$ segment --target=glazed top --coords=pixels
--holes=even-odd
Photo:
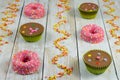
[[[80,10],[85,11],[97,11],[98,9],[98,5],[94,3],[82,3],[79,8]]]
[[[111,57],[107,52],[100,50],[92,50],[88,52],[84,55],[83,59],[85,63],[89,66],[97,68],[101,68],[109,66],[111,62]]]
[[[44,28],[41,24],[32,22],[31,23],[27,23],[22,25],[20,28],[20,33],[25,36],[36,36],[42,34],[42,33],[44,30]]]

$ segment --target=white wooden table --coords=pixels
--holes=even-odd
[[[19,12],[17,12],[17,16],[15,20],[15,23],[9,26],[8,27],[13,31],[13,35],[6,38],[5,39],[10,43],[8,44],[0,47],[2,51],[0,54],[0,80],[46,80],[48,79],[44,77],[46,76],[50,76],[57,73],[62,70],[57,68],[56,66],[50,63],[51,62],[51,58],[57,54],[61,52],[53,46],[53,41],[58,38],[62,36],[58,34],[53,30],[53,26],[58,20],[55,15],[59,10],[56,4],[59,0],[21,0],[19,9],[20,8]],[[66,30],[71,34],[71,37],[61,43],[61,44],[66,46],[67,47],[69,51],[69,55],[60,59],[59,62],[73,68],[73,73],[69,76],[65,76],[61,78],[57,79],[60,80],[119,80],[120,78],[120,53],[116,53],[116,49],[120,49],[120,46],[115,45],[114,42],[117,40],[110,36],[109,30],[111,29],[111,25],[106,23],[106,20],[112,19],[109,15],[105,15],[104,12],[108,9],[102,5],[107,4],[101,0],[70,0],[70,4],[71,8],[70,12],[63,14],[67,17],[68,23],[64,26],[60,28]],[[11,61],[13,55],[17,52],[25,49],[34,51],[38,53],[40,58],[41,58],[42,64],[41,68],[37,73],[30,75],[21,75],[17,74],[12,70]],[[113,59],[112,63],[108,69],[104,74],[98,75],[94,75],[90,73],[87,71],[82,59],[84,53],[92,49],[101,49],[106,51],[111,55]],[[45,30],[42,37],[42,40],[39,41],[34,43],[25,42],[18,31],[20,26],[21,25],[28,22],[35,22],[40,23],[44,26]],[[92,23],[97,24],[103,28],[105,32],[105,36],[104,41],[98,44],[94,44],[88,43],[80,39],[80,34],[79,34],[82,27],[87,24],[91,24]],[[30,19],[24,16],[23,11],[24,6],[29,3],[31,2],[35,2],[37,1],[41,3],[45,6],[46,13],[44,17],[40,19]],[[81,3],[83,3],[84,2],[93,2],[99,5],[100,9],[95,19],[89,19],[91,20],[81,18],[79,14],[78,8]],[[112,14],[119,16],[120,16],[120,0],[110,0],[115,2],[116,3],[112,7],[116,9],[114,13]],[[0,0],[0,11],[2,12],[5,8],[10,0]],[[120,19],[114,22],[119,25]],[[117,31],[117,34],[120,34],[120,31]],[[0,15],[1,19],[2,15]],[[12,3],[13,0],[11,0]]]

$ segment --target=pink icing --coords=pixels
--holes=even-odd
[[[12,61],[12,67],[13,69],[16,73],[24,75],[29,74],[36,72],[39,68],[40,64],[40,61],[38,56],[37,53],[31,51],[25,50],[23,51],[21,51],[14,55]]]
[[[84,26],[81,31],[81,38],[86,41],[92,43],[97,43],[101,42],[104,38],[104,33],[103,29],[95,24],[91,24]]]
[[[30,18],[35,19],[37,19],[43,17],[45,14],[44,6],[42,4],[38,3],[29,3],[29,4],[25,6],[24,10],[24,14]]]

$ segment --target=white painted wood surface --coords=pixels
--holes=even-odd
[[[8,70],[10,59],[13,49],[15,37],[16,36],[17,28],[19,23],[20,13],[21,15],[21,10],[23,2],[23,1],[20,2],[21,6],[19,7],[20,9],[18,13],[17,11],[17,18],[15,19],[15,23],[6,27],[10,28],[13,32],[13,35],[12,36],[8,36],[8,37],[4,39],[10,43],[1,47],[0,48],[2,51],[2,53],[0,55],[0,80],[5,80]],[[0,0],[1,5],[0,6],[1,9],[0,10],[1,13],[4,9],[6,9],[6,8],[8,5],[9,0],[4,1]],[[3,17],[2,14],[0,14],[0,18]],[[14,0],[10,0],[12,1]],[[3,4],[4,2],[4,6]],[[0,23],[1,25],[1,21]]]
[[[60,10],[56,5],[56,4],[59,0],[21,0],[20,5],[20,10],[17,14],[16,22],[8,27],[14,32],[12,36],[10,36],[5,40],[9,40],[9,44],[2,47],[0,47],[3,51],[0,55],[0,80],[47,80],[46,76],[50,76],[55,74],[62,70],[57,68],[55,65],[51,64],[51,58],[56,55],[60,53],[60,51],[54,47],[53,42],[56,39],[62,36],[63,35],[59,34],[53,30],[53,26],[58,20],[56,16],[54,15]],[[68,23],[60,28],[62,30],[67,30],[71,35],[71,37],[61,42],[61,45],[65,45],[68,49],[70,54],[66,57],[59,59],[59,63],[64,64],[70,67],[73,67],[73,71],[72,75],[63,77],[58,79],[59,80],[119,80],[120,78],[120,57],[119,59],[120,53],[116,53],[116,49],[120,48],[120,46],[119,46],[114,45],[114,40],[109,33],[110,28],[111,29],[110,25],[106,23],[106,19],[107,20],[112,18],[108,16],[103,14],[103,12],[107,9],[103,6],[104,2],[101,0],[70,0],[70,5],[72,9],[64,14],[67,17]],[[27,75],[25,76],[17,74],[12,70],[11,61],[13,55],[17,52],[25,49],[34,51],[38,53],[40,58],[41,58],[42,65],[40,69],[37,73],[31,75]],[[98,75],[94,75],[90,73],[87,71],[82,59],[84,53],[92,49],[101,49],[106,51],[112,56],[114,61],[112,63],[108,69],[104,74]],[[41,40],[37,42],[33,43],[31,43],[25,42],[19,32],[19,27],[23,24],[28,22],[36,22],[41,23],[44,27],[45,29]],[[105,32],[105,36],[104,41],[98,44],[91,44],[81,40],[80,35],[80,31],[83,26],[91,23],[96,24],[102,27],[106,33]],[[46,13],[44,17],[40,19],[30,19],[25,16],[24,17],[23,10],[24,6],[31,2],[38,2],[42,3],[45,7]],[[89,20],[81,18],[81,17],[78,10],[79,5],[84,2],[93,2],[99,5],[100,9],[95,19],[91,19]],[[115,14],[119,16],[120,16],[120,14],[118,14],[120,11],[119,6],[120,8],[120,1],[118,0],[112,0],[110,1],[115,1],[116,5],[112,6],[117,10],[113,13]],[[3,0],[5,1],[0,0],[0,12],[5,8],[9,0]],[[119,21],[115,21],[117,22],[119,26],[120,19]],[[2,15],[0,15],[1,19]],[[119,30],[118,33],[119,35]]]
[[[23,40],[22,36],[20,35],[19,31],[18,31],[14,47],[13,51],[13,55],[14,54],[19,51],[24,50],[31,50],[37,52],[41,60],[41,63],[44,63],[42,62],[43,60],[44,50],[45,36],[45,30],[42,36],[42,39],[39,41],[34,43],[30,43]],[[9,68],[9,70],[8,71],[6,80],[41,80],[42,76],[42,67],[44,66],[41,66],[41,69],[36,73],[32,75],[23,76],[21,75],[16,74],[12,69],[11,62]],[[22,11],[22,13],[21,17],[20,24],[19,26],[20,26],[25,23],[32,22],[36,22],[41,24],[45,27],[43,28],[46,29],[47,13],[48,3],[47,1],[49,0],[44,1],[42,0],[38,1],[41,2],[45,7],[46,12],[45,16],[41,19],[33,20],[26,17]],[[24,5],[23,7],[29,3],[32,2],[37,2],[34,0],[25,0]],[[19,29],[19,27],[17,28]]]
[[[51,64],[51,60],[55,55],[60,54],[61,54],[61,51],[60,51],[56,48],[55,47],[53,44],[53,41],[63,36],[62,34],[59,34],[53,30],[53,25],[60,20],[55,16],[58,11],[62,11],[57,7],[56,3],[57,5],[58,1],[59,0],[50,0],[49,3],[49,13],[48,20],[47,31],[46,42],[45,55],[45,59],[44,64],[45,62],[44,69],[44,77],[47,76],[51,76],[58,73],[59,72],[64,71],[62,70],[57,68],[55,65]],[[78,80],[80,79],[79,74],[78,63],[77,50],[75,34],[75,28],[74,13],[73,8],[74,10],[74,5],[72,5],[74,1],[72,0],[70,0],[71,11],[64,14],[67,18],[68,23],[65,25],[60,27],[60,30],[65,30],[72,35],[71,36],[71,37],[66,40],[60,42],[60,44],[66,46],[68,48],[69,52],[68,56],[66,57],[64,57],[60,58],[58,62],[61,64],[64,64],[68,66],[68,67],[72,67],[74,68],[73,73],[72,75],[63,77],[58,79],[61,80]],[[47,80],[47,78],[44,78],[44,80]],[[76,77],[77,76],[79,77]]]
[[[100,10],[99,10],[97,15],[95,19],[88,20],[84,19],[79,16],[79,12],[77,8],[78,8],[79,4],[83,3],[84,2],[90,2],[89,0],[76,0],[75,3],[75,9],[77,9],[75,13],[76,17],[76,21],[77,33],[78,46],[79,52],[80,68],[81,78],[81,80],[107,80],[105,79],[113,80],[117,80],[114,68],[113,63],[111,64],[107,71],[103,74],[97,76],[92,74],[87,71],[85,66],[83,60],[82,61],[83,54],[92,49],[97,49],[104,50],[111,54],[108,43],[106,36],[106,35],[105,33],[104,41],[98,44],[94,44],[88,43],[80,39],[80,32],[81,28],[87,24],[97,24],[97,25],[102,27],[104,30],[104,27],[101,15]],[[91,0],[91,2],[95,2],[94,3],[98,4],[97,0]]]
[[[118,40],[116,39],[114,39],[110,34],[109,30],[113,28],[110,24],[106,23],[106,21],[111,19],[114,18],[109,16],[105,14],[104,15],[104,11],[109,10],[106,8],[102,8],[101,6],[108,4],[109,3],[103,3],[103,1],[99,0],[100,6],[101,8],[101,12],[103,16],[103,19],[105,26],[108,37],[108,41],[110,45],[111,53],[112,53],[115,65],[118,77],[120,78],[120,57],[119,59],[120,53],[118,53],[117,54],[116,49],[120,49],[120,46],[115,45],[114,42]],[[115,8],[115,12],[113,12],[113,15],[119,16],[120,18],[119,10],[120,12],[120,7],[119,9],[120,5],[119,6],[120,2],[119,0],[116,0],[115,3],[115,5],[110,6],[113,8]],[[119,22],[120,24],[120,19],[114,21],[116,25],[117,24],[119,26],[120,26]],[[120,35],[120,31],[116,31],[117,35]],[[111,0],[111,2],[113,1],[115,0]]]

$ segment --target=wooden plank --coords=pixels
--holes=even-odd
[[[112,53],[114,62],[116,67],[116,71],[119,79],[120,79],[120,74],[118,73],[120,73],[119,69],[120,71],[120,66],[119,61],[120,63],[120,57],[119,59],[120,53],[115,51],[117,50],[118,48],[120,51],[120,46],[119,45],[115,45],[114,42],[118,40],[114,38],[113,38],[110,33],[109,31],[113,28],[110,24],[106,23],[106,21],[111,19],[114,18],[108,15],[107,15],[103,13],[109,9],[107,8],[106,8],[102,5],[107,5],[109,4],[104,2],[100,0],[99,0],[100,6],[101,8],[102,6],[101,10],[102,16],[103,14],[103,19],[105,26],[108,38],[108,39]],[[110,6],[115,9],[115,12],[112,13],[113,15],[118,16],[120,17],[119,10],[120,12],[120,7],[119,9],[120,5],[119,6],[120,1],[119,0],[113,1],[115,0],[110,0],[111,2],[115,2],[115,4]],[[116,20],[115,19],[114,23],[119,26],[120,26],[119,22],[120,24],[120,19]],[[116,31],[115,34],[119,35],[119,31]]]
[[[80,14],[78,10],[79,5],[85,2],[93,2],[97,4],[98,4],[97,0],[90,0],[92,1],[86,0],[75,0],[75,10],[76,8],[75,13],[76,19],[77,35],[78,46],[79,52],[79,58],[80,66],[81,80],[117,80],[116,73],[115,75],[115,70],[113,65],[113,61],[112,63],[108,69],[104,74],[99,75],[95,75],[88,72],[82,59],[82,58],[84,54],[85,53],[90,50],[95,49],[100,49],[106,51],[110,54],[111,54],[108,43],[106,36],[106,35],[105,33],[104,41],[98,44],[93,44],[86,42],[82,40],[81,41],[80,35],[80,31],[82,28],[84,26],[88,24],[96,24],[100,26],[104,29],[104,24],[103,26],[102,18],[100,12],[100,10],[98,13],[96,18],[94,19],[89,19],[91,20],[81,18]]]
[[[58,11],[60,11],[62,10],[58,8],[57,5],[56,5],[59,0],[50,0],[49,5],[49,13],[48,20],[47,31],[46,40],[45,53],[44,68],[44,73],[43,80],[47,80],[49,79],[44,77],[48,76],[46,77],[52,76],[58,73],[59,72],[63,72],[63,70],[59,69],[54,65],[51,63],[51,59],[56,55],[61,54],[61,51],[60,51],[56,48],[55,47],[53,44],[54,40],[56,40],[58,38],[62,37],[63,35],[58,33],[53,30],[53,25],[59,21],[59,19],[55,16]],[[61,64],[67,65],[69,67],[73,67],[73,73],[69,76],[65,76],[58,79],[56,80],[79,80],[80,78],[79,70],[78,65],[77,49],[76,44],[75,28],[74,13],[74,9],[73,11],[74,7],[73,5],[74,1],[72,0],[70,0],[70,5],[72,8],[70,12],[63,14],[67,17],[68,23],[65,25],[60,27],[60,30],[67,30],[71,35],[71,37],[66,40],[60,42],[60,44],[66,46],[68,48],[69,52],[68,56],[60,58],[58,62]]]
[[[45,39],[45,30],[42,36],[42,39],[41,40],[37,42],[31,43],[24,41],[22,37],[19,32],[20,31],[18,31],[16,40],[13,52],[13,56],[16,52],[18,52],[22,50],[31,50],[37,52],[40,58],[41,58],[41,62],[44,63],[42,62],[43,60],[44,47]],[[24,76],[22,75],[16,74],[13,70],[11,64],[13,63],[10,63],[9,71],[8,71],[6,80],[41,80],[42,76],[42,70],[43,66],[41,66],[41,68],[37,73],[29,75]],[[22,11],[22,16],[20,21],[20,25],[18,26],[20,26],[25,23],[32,22],[36,22],[41,24],[45,27],[43,28],[46,29],[46,24],[47,14],[48,0],[39,0],[39,2],[43,4],[45,7],[46,13],[44,17],[40,19],[30,19],[25,16],[24,15]],[[31,2],[36,2],[36,0],[25,0],[25,3],[24,4],[26,5]]]
[[[14,41],[17,29],[19,21],[21,10],[21,9],[18,11],[20,12],[15,13],[17,14],[17,17],[15,19],[15,23],[12,24],[7,26],[7,28],[8,28],[14,33],[12,35],[5,38],[4,39],[4,40],[9,42],[9,44],[6,44],[2,46],[0,46],[0,50],[2,50],[2,52],[0,54],[0,66],[1,64],[0,69],[0,80],[5,80],[7,73],[9,65],[9,61],[11,56],[13,47],[14,45]],[[0,3],[0,9],[1,7],[0,12],[7,10],[6,9],[6,8],[8,5],[9,0],[5,0],[3,1],[1,0]],[[0,20],[2,17],[6,17],[4,15],[0,13]],[[7,34],[5,33],[1,30],[0,29],[0,34]],[[23,1],[21,1],[21,3],[20,8],[21,8],[23,3]],[[0,23],[1,25],[1,20]]]

